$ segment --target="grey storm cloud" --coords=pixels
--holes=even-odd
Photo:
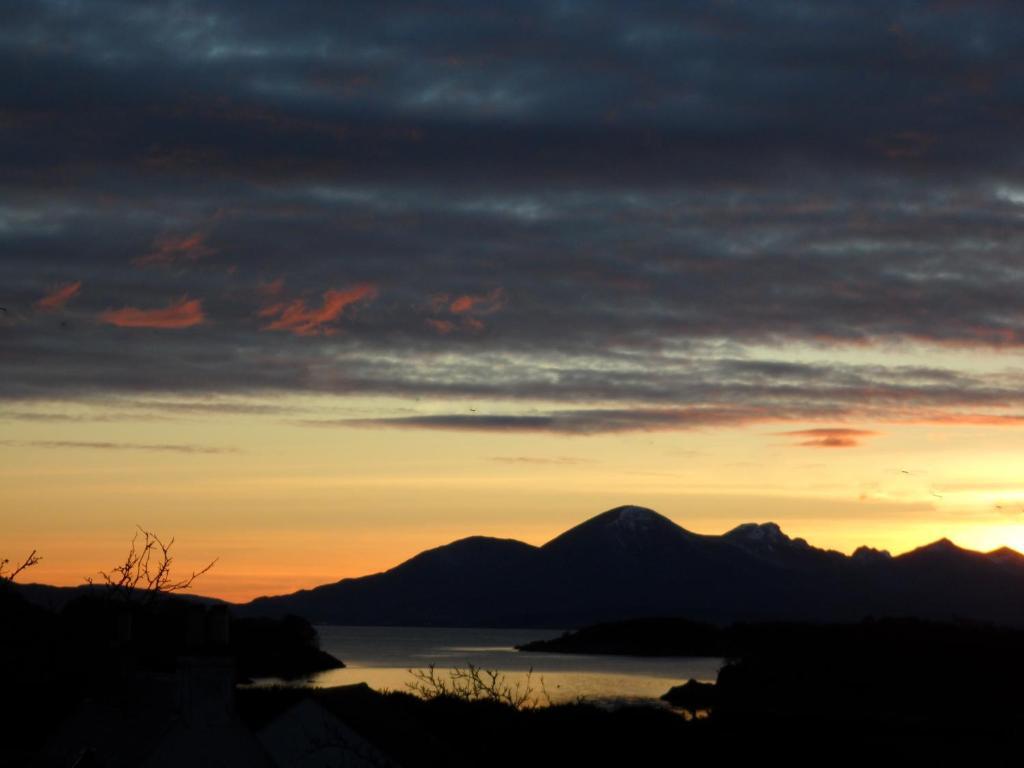
[[[216,398],[284,392],[507,399],[547,403],[533,416],[406,416],[396,426],[579,432],[686,427],[695,410],[794,419],[1006,408],[1024,406],[1018,375],[887,365],[784,362],[793,343],[818,349],[907,344],[1018,351],[1024,344],[1022,104],[1024,12],[1011,3],[901,2],[374,3],[272,2],[15,2],[6,5],[0,47],[0,305],[0,397],[7,402],[177,396]],[[59,296],[44,313],[38,301]]]

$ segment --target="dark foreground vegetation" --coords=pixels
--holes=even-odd
[[[1010,764],[1016,757],[1015,737],[1024,725],[1024,630],[966,622],[941,623],[910,619],[871,619],[853,624],[742,623],[724,628],[680,619],[653,619],[598,625],[523,647],[533,651],[642,655],[721,656],[727,660],[713,685],[690,681],[667,692],[663,700],[693,715],[706,715],[689,730],[688,750],[758,750],[796,762],[810,762],[813,754],[832,763],[869,757],[875,749],[881,762],[893,761],[900,755],[916,764],[928,758],[944,765],[959,759],[975,765],[983,753],[997,764]]]
[[[28,603],[10,582],[0,582],[0,684],[7,713],[0,722],[0,766],[18,765],[13,755],[31,755],[59,729],[62,722],[93,702],[121,699],[144,684],[178,675],[181,658],[228,658],[232,684],[254,677],[272,676],[289,679],[344,665],[319,648],[315,629],[302,618],[242,619],[232,617],[224,606],[207,606],[165,594],[154,600],[127,600],[102,590],[76,597],[56,611]]]
[[[809,718],[810,703],[799,712],[738,712],[691,719],[669,709],[633,706],[610,710],[582,703],[520,709],[486,700],[468,701],[446,696],[425,700],[404,692],[378,693],[362,685],[312,691],[292,689],[257,689],[240,691],[238,705],[243,719],[257,728],[302,698],[311,697],[402,766],[423,768],[498,766],[628,766],[768,764],[799,765],[842,765],[859,763],[877,765],[1005,765],[1018,764],[1018,717],[989,721],[952,712],[940,721],[921,717],[892,719],[872,709],[844,715],[820,713]]]
[[[718,720],[773,717],[804,722],[854,722],[862,720],[908,724],[941,723],[956,728],[1018,723],[1024,715],[1024,630],[976,623],[942,623],[911,619],[870,619],[854,624],[807,624],[785,623],[739,624],[723,628],[679,619],[655,619],[595,625],[555,639],[523,645],[522,650],[650,656],[719,656],[727,659],[712,690],[700,685],[674,689],[670,702],[694,701],[696,707],[711,706]]]
[[[345,731],[331,731],[315,749],[348,749],[361,760],[353,765],[454,766],[638,766],[704,760],[726,765],[745,760],[784,760],[786,764],[894,764],[1014,764],[1024,717],[1024,633],[982,625],[880,620],[851,625],[750,625],[710,636],[743,638],[739,645],[700,645],[707,652],[739,651],[724,666],[715,685],[683,684],[670,699],[677,708],[629,706],[613,710],[584,703],[547,706],[537,697],[514,695],[485,671],[471,669],[449,681],[432,674],[413,679],[416,692],[376,692],[363,685],[315,690],[293,687],[227,689],[226,697],[202,716],[213,722],[227,710],[243,733],[267,739],[295,712],[306,712],[306,723],[343,722]],[[30,605],[10,589],[1,589],[0,605],[4,618],[2,670],[5,698],[16,706],[5,720],[0,765],[74,765],[56,760],[50,752],[70,723],[105,704],[118,720],[142,731],[143,718],[129,716],[140,700],[139,680],[156,680],[182,653],[231,657],[242,674],[268,674],[289,649],[315,649],[315,633],[302,621],[232,621],[223,609],[168,600],[125,613],[124,606],[98,599],[73,600],[58,614]],[[707,627],[683,622],[643,622],[590,631],[627,640],[631,631],[690,626],[701,644],[709,643]],[[284,765],[254,751],[253,762],[237,762],[240,747],[232,747],[236,761],[221,765]],[[226,625],[232,633],[227,652],[211,648]],[[695,649],[688,641],[676,648]]]

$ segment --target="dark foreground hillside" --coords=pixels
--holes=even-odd
[[[674,706],[628,706],[612,710],[584,702],[546,707],[542,697],[509,702],[499,688],[449,692],[427,686],[418,693],[374,691],[363,685],[329,689],[238,687],[240,671],[284,673],[290,649],[315,650],[315,633],[301,620],[254,622],[232,620],[223,609],[169,602],[159,608],[133,609],[94,601],[71,602],[59,613],[45,611],[6,591],[0,593],[5,631],[0,637],[4,694],[13,706],[2,722],[0,766],[150,767],[417,766],[433,768],[493,766],[654,766],[688,763],[718,765],[771,762],[787,765],[1016,765],[1024,714],[1024,631],[987,625],[887,619],[836,625],[777,623],[720,628],[677,619],[625,622],[567,636],[564,643],[602,642],[601,651],[658,650],[731,654],[714,685],[685,684],[666,697]],[[218,644],[226,627],[233,639]]]
[[[684,685],[681,698],[668,697],[678,708],[626,707],[612,711],[585,704],[518,709],[488,701],[466,701],[446,696],[425,701],[403,693],[378,694],[364,687],[305,692],[289,689],[241,691],[239,705],[242,716],[258,724],[300,697],[311,696],[396,761],[405,766],[615,766],[693,764],[719,765],[777,763],[785,765],[1017,765],[1019,733],[1024,726],[1024,631],[969,623],[938,623],[909,620],[879,620],[850,625],[767,624],[729,628],[709,637],[706,626],[675,620],[710,651],[722,652],[724,642],[741,655],[727,661],[715,685]],[[619,625],[619,640],[638,629],[669,626],[666,621]]]
[[[184,696],[200,706],[250,677],[271,675],[287,679],[344,665],[318,647],[317,633],[309,623],[300,618],[254,619],[232,617],[224,605],[209,606],[165,596],[149,601],[105,597],[100,593],[79,595],[55,611],[27,602],[10,584],[0,582],[0,682],[6,712],[0,720],[0,765],[61,765],[67,754],[45,757],[45,750],[66,742],[68,754],[95,742],[123,744],[129,756],[124,765],[141,765],[135,747],[173,723]]]
[[[721,627],[680,619],[664,618],[603,624],[570,632],[558,638],[526,644],[520,649],[531,652],[588,653],[652,656],[716,656],[728,658],[714,687],[690,686],[678,694],[704,695],[718,722],[773,718],[826,725],[864,721],[895,724],[941,724],[955,732],[961,728],[1014,727],[1024,719],[1024,630],[969,622],[943,623],[909,619],[871,619],[853,624],[754,623]]]
[[[799,716],[774,713],[688,719],[677,711],[647,707],[627,707],[612,711],[584,704],[555,706],[523,711],[485,701],[469,702],[446,698],[424,701],[405,693],[380,694],[362,686],[312,691],[269,689],[240,691],[239,708],[243,719],[257,727],[307,696],[346,723],[396,763],[407,767],[444,768],[550,766],[629,766],[778,764],[787,765],[979,765],[1017,765],[1020,717],[991,723],[975,719],[939,721],[917,718],[897,721],[866,712],[862,716],[808,720]]]

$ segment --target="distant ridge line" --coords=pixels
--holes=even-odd
[[[512,539],[472,536],[425,551],[385,572],[344,580],[285,595],[262,597],[234,608],[243,615],[274,615],[294,613],[319,623],[425,626],[512,626],[563,627],[667,614],[712,622],[759,620],[858,620],[866,616],[896,615],[945,620],[963,618],[1024,626],[1024,560],[1024,556],[1005,546],[989,553],[966,550],[944,538],[895,557],[886,551],[861,546],[852,555],[815,547],[803,539],[788,537],[776,523],[745,523],[719,535],[694,534],[663,515],[644,507],[625,505],[603,512],[536,546]]]

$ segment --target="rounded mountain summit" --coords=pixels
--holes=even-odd
[[[585,521],[540,546],[509,539],[469,537],[424,552],[383,573],[348,579],[287,595],[261,598],[235,608],[241,615],[299,615],[317,623],[359,625],[539,627],[568,628],[604,621],[664,616],[723,623],[762,620],[857,621],[868,615],[904,615],[940,619],[959,617],[1024,625],[1024,605],[1012,597],[1024,591],[1024,558],[943,547],[943,558],[927,556],[934,546],[897,556],[864,547],[852,556],[812,546],[803,539],[788,537],[776,523],[746,523],[718,536],[693,533],[652,509],[628,505],[613,508]]]

